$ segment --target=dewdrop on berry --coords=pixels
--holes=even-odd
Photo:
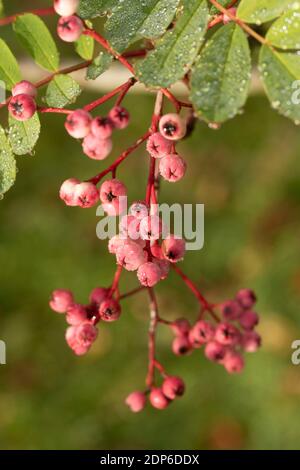
[[[65,127],[68,133],[73,137],[77,139],[83,138],[87,136],[90,132],[91,123],[92,119],[91,115],[86,111],[82,109],[79,109],[69,114],[67,118],[65,123]]]
[[[18,94],[18,95],[11,97],[8,104],[8,111],[16,120],[21,121],[26,121],[30,119],[35,113],[37,108],[35,101],[33,97],[27,94]]]
[[[158,265],[152,262],[147,262],[139,266],[137,273],[137,276],[141,284],[146,287],[152,287],[158,283],[160,281],[161,277],[161,273],[160,269]]]
[[[66,42],[74,42],[78,40],[82,33],[84,26],[82,20],[76,16],[66,16],[60,18],[58,22],[57,29],[57,33],[60,38],[61,39]]]
[[[12,96],[14,96],[22,94],[28,95],[34,98],[36,97],[37,93],[37,89],[35,86],[35,85],[28,81],[24,80],[15,85],[12,89]]]
[[[64,17],[68,16],[73,15],[75,14],[79,5],[79,0],[54,0],[54,9],[57,14]]]
[[[181,139],[185,136],[186,132],[186,121],[182,119],[179,115],[174,113],[170,113],[165,115],[161,117],[159,124],[159,130],[161,135],[165,138],[172,141]]]

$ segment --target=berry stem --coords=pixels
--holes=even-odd
[[[116,95],[121,92],[123,94],[125,91],[125,95],[131,87],[136,83],[136,79],[132,76],[130,79],[123,84],[113,90],[100,98],[85,106],[84,109],[89,112],[107,101]]]
[[[146,383],[147,387],[152,388],[154,383],[155,367],[157,363],[155,356],[156,344],[156,330],[158,322],[159,315],[158,314],[158,306],[156,297],[153,289],[148,287],[148,291],[150,299],[150,323],[148,333],[148,355],[149,359],[148,372],[146,379]]]
[[[118,287],[122,271],[123,267],[120,265],[118,265],[115,273],[112,285],[110,290],[109,297],[112,297],[114,293],[118,290]]]
[[[219,11],[223,13],[223,15],[227,15],[230,19],[240,26],[243,30],[262,44],[267,46],[272,47],[270,43],[262,36],[255,31],[241,20],[234,15],[220,4],[218,1],[214,0],[209,0]]]
[[[67,67],[57,71],[52,74],[49,75],[35,84],[36,88],[42,87],[43,86],[49,83],[56,75],[61,74],[68,74],[88,67],[92,62],[92,60],[88,60],[79,64],[76,64],[72,66]]]
[[[38,107],[38,109],[37,110],[42,113],[52,113],[63,114],[67,114],[65,115],[72,113],[72,110],[63,108],[59,108],[45,107]]]
[[[55,14],[55,11],[53,7],[48,7],[50,8],[39,9],[35,9],[15,14],[14,15],[3,18],[0,19],[0,26],[8,25],[16,21],[17,17],[23,15],[27,13],[31,13],[40,16],[45,16]]]
[[[130,89],[137,81],[136,80],[133,76],[131,79],[129,79],[127,83],[123,85],[123,89],[120,94],[117,100],[116,101],[116,106],[119,106],[122,102]]]
[[[223,20],[224,14],[218,14],[209,22],[208,26],[208,30],[209,29],[217,25],[218,24],[223,22]],[[234,6],[237,2],[237,0],[232,0],[226,7],[226,9],[229,9]]]
[[[136,288],[121,295],[120,294],[119,300],[122,300],[129,297],[134,295],[140,292],[145,290],[147,288],[144,286],[140,286]]]
[[[151,133],[150,131],[147,131],[143,136],[138,139],[135,143],[121,154],[115,161],[112,165],[95,176],[89,179],[88,181],[94,183],[94,184],[98,184],[101,179],[109,173],[114,171],[130,154],[140,146],[143,142],[147,140]]]

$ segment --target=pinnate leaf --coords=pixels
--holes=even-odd
[[[9,116],[9,123],[10,127],[8,136],[13,152],[17,155],[24,155],[32,152],[36,144],[40,134],[41,127],[39,118],[38,113],[35,113],[33,117],[26,121],[19,121],[15,120],[12,116]]]
[[[59,66],[59,55],[54,41],[51,34],[43,21],[37,16],[31,13],[18,16],[14,24],[14,29],[21,43],[35,60],[37,64],[49,71],[56,71]]]
[[[300,123],[300,96],[299,92],[300,82],[300,56],[295,52],[280,52],[267,46],[262,46],[260,53],[259,64],[261,76],[263,81],[266,92],[273,107],[281,114],[291,119],[298,124]]]
[[[81,89],[77,82],[69,75],[57,74],[49,84],[47,89],[46,96],[46,101],[49,106],[54,107],[62,108],[68,104],[75,102],[77,98],[81,93]]]
[[[208,21],[208,8],[206,0],[184,0],[182,3],[182,9],[180,14],[173,29],[167,32],[156,44],[156,48],[147,55],[145,59],[139,62],[136,67],[136,73],[139,80],[148,86],[161,87],[167,87],[183,77],[188,71],[196,58],[204,37]]]
[[[0,125],[0,195],[2,195],[9,190],[14,183],[16,176],[16,162],[10,145],[4,130]]]
[[[21,80],[21,73],[16,59],[7,45],[0,37],[0,80],[5,83],[5,88],[9,90],[18,82]]]
[[[287,8],[295,3],[295,0],[241,0],[237,12],[237,16],[244,21],[250,23],[254,23],[259,25],[280,16]]]
[[[217,123],[221,123],[235,116],[239,110],[244,104],[247,98],[251,74],[251,61],[249,45],[246,35],[240,27],[233,23],[229,23],[218,30],[206,44],[197,61],[192,71],[191,86],[191,99],[199,116],[209,122]]]
[[[268,32],[266,37],[269,42],[274,46],[283,49],[300,49],[300,1],[298,4],[298,8],[291,8],[280,17],[271,27]]]

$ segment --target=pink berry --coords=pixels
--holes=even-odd
[[[90,114],[86,111],[82,109],[79,109],[69,114],[67,118],[65,123],[65,127],[68,133],[73,137],[77,139],[84,138],[89,134],[91,125],[92,118]]]
[[[77,329],[77,337],[79,342],[82,346],[87,347],[89,348],[96,339],[98,334],[98,330],[97,329],[94,325],[87,321],[85,322],[80,324]]]
[[[120,231],[122,235],[128,237],[133,240],[137,240],[140,236],[140,220],[132,215],[126,215],[121,218],[121,220],[119,226]]]
[[[172,263],[177,263],[177,262],[182,260],[184,256],[185,252],[185,242],[183,239],[177,238],[176,239],[174,235],[170,235],[169,237],[162,241],[162,251],[165,258],[166,259]]]
[[[119,303],[115,300],[111,298],[112,299],[107,299],[103,301],[100,305],[99,310],[99,314],[102,320],[109,322],[112,322],[118,320],[121,314],[121,308]]]
[[[109,155],[111,151],[113,146],[111,138],[105,139],[100,139],[90,132],[84,139],[82,145],[84,153],[90,158],[96,160],[103,160]]]
[[[176,320],[171,324],[171,328],[173,332],[176,336],[185,336],[189,334],[191,328],[190,324],[188,320],[184,318],[180,318]]]
[[[161,277],[161,273],[160,269],[158,265],[152,262],[147,262],[141,265],[140,265],[137,272],[137,276],[139,280],[142,285],[148,287],[152,287],[158,283],[160,281]]]
[[[160,260],[164,260],[164,258],[161,247],[156,240],[151,246],[150,249],[151,249],[151,253],[153,256],[154,257]]]
[[[139,391],[135,391],[128,395],[125,401],[125,402],[129,407],[132,412],[136,413],[141,411],[145,408],[146,404],[146,398],[145,394]]]
[[[161,388],[152,388],[149,395],[149,400],[152,406],[157,409],[164,409],[169,405],[169,401],[168,399],[163,393]]]
[[[34,99],[32,96],[25,94],[18,94],[18,95],[11,97],[8,104],[8,109],[10,113],[16,120],[20,121],[24,121],[28,120],[35,114],[37,107]]]
[[[157,265],[160,270],[160,279],[163,280],[167,278],[170,270],[170,264],[167,260],[153,259],[153,263]]]
[[[77,10],[79,4],[79,0],[54,0],[54,9],[57,14],[61,16],[69,16],[75,14]]]
[[[74,198],[75,202],[76,200],[77,205],[83,208],[89,208],[93,206],[98,202],[99,202],[99,192],[97,188],[93,183],[89,182],[84,182],[79,184],[75,187]]]
[[[15,85],[12,89],[12,96],[14,96],[22,94],[29,95],[34,98],[36,97],[37,93],[37,89],[35,86],[35,85],[28,81],[24,80]]]
[[[101,199],[103,209],[110,215],[118,215],[123,210],[122,204],[124,204],[126,199],[127,191],[126,186],[120,181],[116,179],[106,180],[101,186],[100,191],[100,201]]]
[[[66,341],[68,345],[73,351],[76,355],[80,356],[85,354],[87,353],[89,348],[85,346],[82,345],[79,341],[77,335],[78,326],[71,326],[67,328],[65,336]]]
[[[145,240],[152,240],[150,241],[158,240],[162,232],[162,223],[160,217],[156,215],[152,215],[143,218],[140,223],[140,234],[142,239]]]
[[[178,336],[173,340],[172,345],[172,350],[175,355],[180,356],[188,354],[192,350],[192,346],[187,336]]]
[[[75,198],[75,190],[79,183],[80,185],[80,181],[75,178],[70,178],[63,183],[60,189],[60,190],[59,194],[61,199],[69,206],[76,206],[77,202]]]
[[[148,138],[146,148],[150,155],[154,158],[160,158],[165,157],[165,156],[170,154],[172,150],[172,145],[173,145],[171,141],[166,139],[158,132],[153,134]]]
[[[179,397],[183,395],[185,391],[185,385],[183,381],[180,377],[172,376],[168,376],[164,381],[162,385],[162,391],[165,396],[170,400],[174,400],[177,397]]]
[[[78,40],[82,33],[84,26],[82,21],[78,16],[72,15],[74,16],[64,16],[59,19],[57,27],[57,33],[60,38],[61,39],[66,42],[74,42]]]
[[[186,164],[184,160],[178,155],[174,154],[175,155],[170,155],[163,157],[160,161],[159,166],[159,170],[161,175],[166,181],[174,183],[180,181],[184,176],[186,172]]]
[[[247,311],[243,312],[239,320],[240,325],[246,330],[252,330],[259,322],[259,317],[257,313],[249,310],[250,311]]]
[[[110,119],[109,118],[101,117],[97,117],[92,120],[91,127],[91,131],[94,136],[99,139],[107,139],[112,136],[113,129],[113,125]]]
[[[235,351],[230,351],[228,352],[227,352],[224,359],[223,364],[228,373],[241,373],[244,367],[244,360],[242,356],[242,355]]]
[[[80,324],[87,320],[87,312],[85,308],[80,304],[73,304],[68,308],[66,316],[66,320],[69,325],[75,326]]]
[[[115,128],[119,129],[123,129],[127,127],[128,126],[130,117],[128,111],[124,108],[120,106],[115,106],[115,107],[111,109],[108,116]]]
[[[224,359],[227,351],[225,346],[221,344],[216,341],[211,341],[206,344],[204,353],[205,353],[206,358],[214,362],[222,362]]]
[[[248,309],[252,307],[256,302],[256,296],[254,292],[250,289],[242,289],[237,293],[236,298],[237,300],[244,309]]]
[[[244,350],[245,351],[251,353],[255,352],[260,348],[261,344],[261,338],[259,334],[253,331],[246,331],[242,337],[242,346]]]
[[[230,346],[235,345],[240,341],[241,337],[239,330],[234,326],[231,324],[227,322],[221,322],[223,323],[219,323],[216,329],[215,336],[215,340],[221,344],[226,346]]]
[[[117,249],[116,254],[117,262],[127,270],[130,271],[134,271],[138,269],[145,261],[146,254],[140,245],[134,241],[128,240],[122,245]]]
[[[130,206],[129,210],[129,214],[135,217],[140,220],[147,216],[148,216],[148,208],[145,202],[146,201],[136,201]]]
[[[223,16],[223,22],[225,25],[232,21],[232,20],[228,15],[224,13]],[[236,16],[237,9],[234,7],[230,8],[227,11],[233,15]]]
[[[189,339],[193,347],[197,348],[210,341],[213,340],[215,333],[215,329],[213,325],[207,321],[201,320],[196,323],[191,330],[189,334]]]
[[[119,247],[123,246],[127,240],[121,236],[119,235],[115,235],[109,240],[108,245],[108,249],[109,253],[114,254],[116,254]]]
[[[95,304],[99,306],[107,297],[109,293],[109,289],[105,288],[97,287],[92,290],[92,291],[89,298],[91,304]]]
[[[224,302],[220,305],[220,309],[223,316],[225,320],[234,320],[238,319],[242,312],[242,310],[241,306],[237,301],[233,300],[229,300],[225,302]]]
[[[72,292],[68,290],[60,289],[58,289],[54,291],[53,290],[49,304],[51,309],[56,312],[59,313],[64,313],[73,305],[74,299]]]
[[[160,119],[159,126],[159,131],[163,137],[169,140],[180,140],[185,136],[186,132],[186,121],[181,118],[178,114],[166,114]]]

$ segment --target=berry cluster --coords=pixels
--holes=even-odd
[[[186,386],[180,377],[169,375],[157,359],[156,348],[156,334],[158,325],[165,325],[173,333],[172,350],[175,355],[181,356],[203,347],[205,358],[222,365],[228,373],[240,373],[244,367],[243,352],[254,352],[259,348],[261,340],[255,329],[259,319],[253,308],[256,301],[254,293],[248,289],[239,290],[234,300],[228,300],[222,303],[211,303],[203,295],[195,284],[183,273],[178,264],[184,257],[186,249],[185,240],[171,233],[159,214],[159,195],[160,181],[164,180],[172,183],[180,181],[185,175],[187,166],[185,160],[176,152],[176,143],[188,135],[194,118],[191,104],[179,100],[167,89],[163,88],[157,91],[154,109],[149,129],[107,167],[85,182],[71,177],[62,183],[59,195],[67,206],[89,208],[101,203],[104,212],[110,216],[119,217],[119,232],[109,240],[108,251],[115,256],[117,266],[113,281],[108,288],[98,287],[91,292],[88,305],[76,303],[72,292],[62,289],[54,290],[49,305],[55,312],[66,315],[67,328],[66,341],[76,355],[83,355],[87,353],[98,336],[97,326],[101,321],[110,322],[118,320],[121,314],[121,302],[124,298],[145,290],[149,296],[150,316],[148,337],[149,361],[145,391],[133,391],[125,400],[132,411],[137,412],[144,408],[148,399],[152,407],[163,410],[176,398],[182,396]],[[114,90],[80,109],[43,108],[36,105],[37,88],[51,81],[53,75],[34,85],[26,80],[14,85],[11,96],[7,102],[10,114],[17,120],[25,121],[31,118],[35,112],[54,112],[67,115],[65,130],[76,139],[82,139],[82,152],[93,160],[105,160],[112,151],[113,130],[126,128],[129,124],[129,113],[122,105],[128,91],[137,81],[134,75],[125,83]],[[154,288],[158,282],[167,278],[171,270],[179,276],[199,302],[200,311],[193,326],[185,317],[171,321],[161,318]],[[133,74],[135,70],[125,56],[118,54],[100,34],[86,25],[76,14],[80,0],[54,0],[54,11],[60,15],[57,31],[60,38],[68,42],[75,42],[82,33],[93,38]],[[126,213],[128,192],[126,185],[116,176],[121,164],[138,148],[145,143],[150,166],[145,191],[140,200],[132,202],[128,213]],[[120,276],[125,271],[135,271],[140,285],[130,292],[121,294],[119,286]],[[92,110],[116,96],[116,100],[107,116],[92,116]],[[219,14],[211,21],[211,25],[229,21],[235,13],[235,9],[229,9],[228,16]],[[169,99],[177,112],[164,114],[164,99]],[[156,372],[161,375],[162,383],[157,387]],[[184,107],[189,109],[189,117],[181,112]],[[69,73],[71,69],[65,69],[65,73]]]

